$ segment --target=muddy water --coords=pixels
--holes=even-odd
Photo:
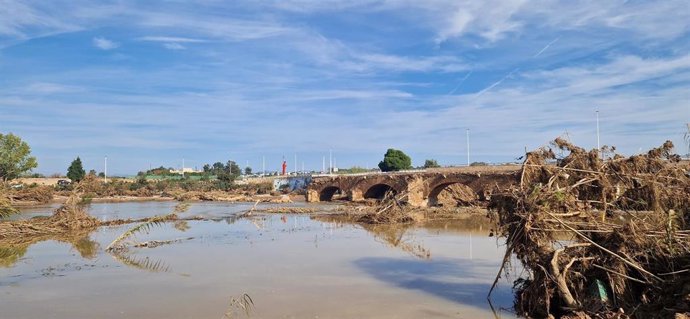
[[[247,293],[255,303],[251,318],[495,318],[485,298],[505,251],[488,234],[487,227],[474,223],[438,223],[413,228],[369,227],[311,219],[308,215],[261,215],[248,219],[235,219],[235,215],[252,204],[196,203],[184,214],[209,217],[215,221],[190,221],[185,225],[168,224],[136,237],[136,241],[159,240],[180,240],[174,243],[153,248],[133,248],[121,255],[114,256],[103,251],[104,247],[132,225],[102,228],[89,234],[79,234],[61,241],[47,240],[16,247],[0,247],[0,318],[222,318],[227,311],[236,310],[236,317],[243,317],[245,313],[230,304],[230,299]],[[133,203],[91,204],[90,213],[102,219],[152,216],[170,212],[175,202],[137,202]],[[492,302],[495,309],[511,307],[512,299],[508,283],[503,280]],[[50,212],[50,207],[31,209],[26,214],[40,215]],[[511,318],[511,314],[504,311],[496,314],[501,318]]]

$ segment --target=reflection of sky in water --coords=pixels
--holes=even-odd
[[[101,250],[130,226],[103,228],[89,235],[101,247],[93,258],[84,258],[73,243],[49,241],[35,243],[9,268],[0,268],[0,307],[7,318],[34,318],[39,317],[72,318],[96,317],[101,318],[220,318],[227,308],[230,297],[248,293],[256,304],[256,317],[329,318],[414,318],[431,317],[492,318],[486,295],[500,264],[503,247],[497,247],[495,239],[487,237],[487,230],[468,232],[462,224],[448,223],[422,228],[399,229],[382,227],[372,228],[340,223],[316,221],[305,215],[259,215],[249,219],[234,220],[233,214],[250,208],[254,204],[192,203],[187,214],[214,217],[216,221],[188,221],[188,230],[181,232],[170,224],[155,228],[148,234],[137,234],[135,241],[160,240],[181,240],[172,244],[153,248],[130,248],[128,255],[135,264],[124,263]],[[93,204],[89,212],[104,219],[150,216],[170,212],[176,202],[147,202],[143,203]],[[502,281],[495,296],[496,307],[510,307],[512,303],[508,282]],[[402,248],[406,244],[430,251],[430,259],[420,259]]]
[[[109,203],[92,203],[87,206],[87,210],[91,215],[103,220],[124,219],[131,218],[135,219],[170,213],[179,202],[175,201],[148,201],[138,202]],[[192,216],[200,216],[213,218],[231,215],[243,211],[251,209],[255,203],[251,202],[232,203],[226,202],[194,202],[186,213]],[[56,209],[60,207],[60,204],[48,204],[38,206],[24,207],[20,208],[21,214],[11,216],[10,220],[27,219],[37,216],[50,216]],[[258,203],[257,209],[277,207],[282,204]],[[290,207],[303,207],[305,203],[290,203]],[[333,205],[321,205],[325,208]]]

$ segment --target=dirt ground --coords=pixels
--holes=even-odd
[[[66,178],[20,178],[15,181],[17,183],[22,183],[27,185],[34,184],[48,186],[53,186],[57,185],[58,181],[61,180],[70,180]]]

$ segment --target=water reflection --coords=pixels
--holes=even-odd
[[[43,237],[30,242],[0,242],[0,267],[10,267],[0,270],[3,316],[14,318],[35,318],[45,314],[58,319],[90,317],[77,301],[86,299],[100,318],[140,317],[145,318],[219,318],[228,307],[228,297],[247,293],[257,302],[256,317],[273,318],[307,318],[320,317],[361,318],[365,317],[394,318],[450,317],[485,318],[491,316],[486,296],[503,255],[494,240],[487,237],[490,226],[482,218],[456,221],[430,221],[422,225],[362,225],[301,215],[259,214],[239,219],[237,210],[228,204],[198,206],[194,203],[190,209],[205,220],[171,221],[138,238],[138,242],[170,242],[165,246],[129,247],[128,251],[109,255],[102,248],[133,225],[103,227],[90,234],[77,234],[70,238]],[[158,203],[125,206],[136,216],[152,216],[171,209]],[[510,289],[501,289],[493,296],[500,306],[511,305]],[[63,245],[31,245],[44,240],[67,241],[78,254],[67,254]],[[475,246],[474,260],[465,259],[467,244]],[[54,269],[56,276],[41,276],[43,269]],[[92,260],[86,265],[81,264],[78,256]],[[107,207],[111,211],[125,211],[123,207]],[[9,306],[30,303],[38,306],[26,307]],[[106,284],[108,289],[98,289]]]
[[[137,256],[136,254],[132,254],[128,251],[113,251],[109,253],[114,257],[115,261],[116,260],[124,265],[134,268],[151,272],[168,272],[172,269],[160,259],[155,260],[147,256]]]
[[[415,260],[395,258],[368,257],[356,260],[354,264],[370,275],[377,279],[404,289],[415,290],[434,295],[457,303],[487,308],[492,307],[487,300],[486,295],[491,286],[491,282],[483,280],[488,269],[495,270],[496,262],[443,258],[432,260]],[[509,290],[500,290],[492,297],[494,301],[505,304],[509,303],[513,297]]]
[[[26,254],[28,246],[21,246],[17,247],[13,246],[0,246],[0,267],[10,267],[14,265],[18,260]]]
[[[414,235],[408,234],[408,230],[412,227],[408,225],[389,225],[379,224],[375,225],[365,224],[361,224],[362,228],[371,233],[376,240],[380,242],[382,241],[388,245],[402,250],[416,257],[424,259],[429,259],[431,256],[431,252],[415,239]]]
[[[86,230],[84,231],[76,231],[68,234],[31,236],[27,236],[20,238],[4,238],[0,240],[0,267],[10,268],[14,266],[26,253],[30,246],[41,242],[50,240],[60,242],[68,243],[85,259],[93,259],[97,257],[100,246],[99,243],[91,239],[90,235],[94,230]]]

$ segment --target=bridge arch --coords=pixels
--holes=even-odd
[[[365,190],[363,195],[364,199],[376,199],[380,200],[384,199],[387,194],[392,192],[393,196],[399,192],[392,186],[385,183],[379,183],[371,186]]]
[[[457,182],[451,182],[447,183],[443,183],[436,186],[428,195],[427,202],[429,206],[444,206],[445,204],[449,204],[448,200],[452,200],[452,206],[464,206],[470,204],[478,199],[477,193],[467,185]]]
[[[342,195],[342,189],[339,187],[334,185],[330,185],[323,188],[319,193],[319,201],[332,201],[335,195]]]
[[[428,206],[440,206],[439,197],[443,192],[447,190],[452,193],[448,194],[460,204],[468,203],[477,199],[477,193],[474,189],[473,184],[478,178],[478,176],[466,175],[461,175],[451,176],[442,175],[429,179],[428,182],[425,196]]]
[[[352,200],[377,199],[383,199],[387,192],[391,192],[395,194],[400,194],[407,189],[407,180],[398,176],[390,175],[377,175],[375,176],[365,177],[352,187]]]

